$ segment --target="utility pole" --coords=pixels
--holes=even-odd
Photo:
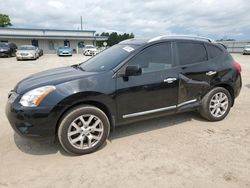
[[[82,20],[82,16],[80,17],[81,25],[81,30],[83,30],[83,25]]]

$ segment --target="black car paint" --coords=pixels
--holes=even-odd
[[[199,107],[201,98],[212,88],[217,85],[225,85],[233,90],[233,97],[238,96],[241,86],[241,77],[236,71],[232,63],[233,60],[226,50],[220,47],[224,52],[223,59],[211,59],[206,62],[202,62],[185,66],[178,65],[178,56],[174,51],[176,42],[172,42],[173,61],[175,66],[171,69],[154,73],[125,78],[124,73],[127,62],[137,54],[144,49],[159,42],[153,42],[148,44],[144,43],[119,65],[112,70],[101,72],[87,72],[80,69],[77,65],[49,70],[31,76],[18,83],[14,90],[18,95],[13,103],[7,103],[6,109],[6,113],[12,127],[20,134],[26,136],[36,136],[43,137],[55,135],[58,124],[65,113],[74,106],[81,104],[92,104],[102,109],[108,116],[113,127],[119,125],[128,123],[142,119],[179,112],[196,109]],[[55,85],[57,90],[50,94],[40,103],[38,107],[24,107],[18,102],[23,94],[32,89],[46,85]],[[172,108],[147,115],[128,118],[123,118],[124,115],[164,108],[170,106],[176,106]],[[162,81],[170,77],[177,77],[176,81],[169,84]],[[217,70],[216,74],[212,76],[206,76],[207,70]],[[228,68],[225,71],[224,64],[215,63],[222,60]],[[195,100],[193,103],[184,105],[186,101]],[[205,46],[207,42],[202,42]],[[168,40],[160,42],[169,42]]]
[[[17,50],[17,46],[13,43],[6,43],[7,46],[5,47],[1,47],[0,45],[0,57],[8,57],[15,56],[15,54]]]

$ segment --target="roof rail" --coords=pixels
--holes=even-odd
[[[215,42],[213,39],[208,38],[199,36],[185,35],[163,35],[161,36],[160,36],[153,38],[148,41],[148,43],[151,42],[163,39],[174,38],[190,39],[199,40],[204,40],[212,43]]]

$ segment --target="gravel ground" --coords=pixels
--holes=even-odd
[[[235,54],[234,58],[242,64],[243,87],[241,93],[227,118],[220,122],[213,123],[205,121],[196,113],[186,113],[127,125],[117,128],[103,148],[96,152],[88,155],[73,157],[68,155],[60,148],[59,144],[51,141],[32,141],[20,137],[14,133],[5,116],[4,109],[7,98],[7,94],[19,80],[29,75],[43,70],[82,62],[87,58],[77,54],[72,57],[58,57],[54,55],[46,55],[35,61],[22,61],[18,62],[13,58],[0,58],[0,65],[0,181],[0,187],[110,187],[142,187],[146,188],[159,187],[206,187],[211,188],[250,187],[250,99],[250,56],[244,56]]]

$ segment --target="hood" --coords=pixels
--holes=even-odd
[[[35,50],[17,50],[17,53],[35,53]]]
[[[95,51],[98,49],[96,48],[86,48],[83,50]]]
[[[69,48],[60,48],[62,49],[58,49],[58,51],[71,51],[71,49]]]
[[[14,90],[15,91],[19,94],[23,94],[32,89],[48,85],[56,85],[61,83],[89,76],[98,73],[92,72],[87,72],[83,71],[75,66],[71,66],[69,67],[65,67],[53,69],[34,74],[24,79],[17,84]]]

